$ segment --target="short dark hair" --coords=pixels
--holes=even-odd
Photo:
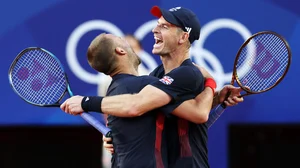
[[[114,48],[115,44],[112,39],[107,38],[101,34],[94,39],[89,47],[87,52],[88,62],[92,68],[107,75],[110,75],[117,67],[117,62],[116,55],[114,52],[115,46]]]

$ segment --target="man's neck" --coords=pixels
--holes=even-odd
[[[139,75],[137,70],[135,68],[131,67],[130,68],[124,67],[120,67],[112,73],[109,75],[112,77],[119,74],[125,74],[137,76]]]
[[[174,53],[169,55],[163,56],[161,56],[161,61],[162,61],[165,72],[165,74],[169,73],[169,72],[178,67],[187,59],[189,58],[189,54],[187,51],[186,53],[182,52],[183,53]]]

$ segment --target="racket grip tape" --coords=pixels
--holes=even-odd
[[[213,124],[221,115],[225,110],[226,106],[226,105],[227,104],[223,103],[221,104],[216,108],[215,109],[215,110],[210,113],[209,118],[206,124],[209,129]]]
[[[111,137],[111,130],[105,126],[105,125],[100,122],[95,118],[91,115],[87,113],[81,113],[81,117],[85,120],[95,128],[99,131],[105,136],[107,137]]]

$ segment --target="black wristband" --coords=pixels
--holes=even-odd
[[[90,111],[102,113],[101,106],[102,101],[103,97],[95,96],[87,96],[83,98],[81,104],[82,109],[86,112],[89,112]]]

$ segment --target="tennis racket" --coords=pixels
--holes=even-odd
[[[283,79],[287,73],[291,63],[291,50],[286,40],[280,35],[275,32],[269,31],[263,31],[255,34],[245,41],[239,49],[234,62],[231,84],[233,86],[235,81],[242,89],[244,93],[241,94],[241,97],[247,96],[249,95],[262,93],[270,90],[279,84]],[[207,123],[208,128],[217,120],[224,111],[227,105],[223,102],[215,110],[210,113],[209,119]],[[230,93],[228,93],[226,98],[225,100],[229,97]]]
[[[50,52],[42,48],[35,47],[31,47],[23,50],[19,53],[10,66],[8,75],[10,84],[15,93],[28,103],[38,106],[43,107],[60,107],[61,103],[60,102],[63,98],[68,92],[69,97],[73,96],[67,77],[62,65],[58,59]],[[94,127],[104,135],[110,138],[111,134],[109,129],[88,113],[81,113],[81,117]]]

